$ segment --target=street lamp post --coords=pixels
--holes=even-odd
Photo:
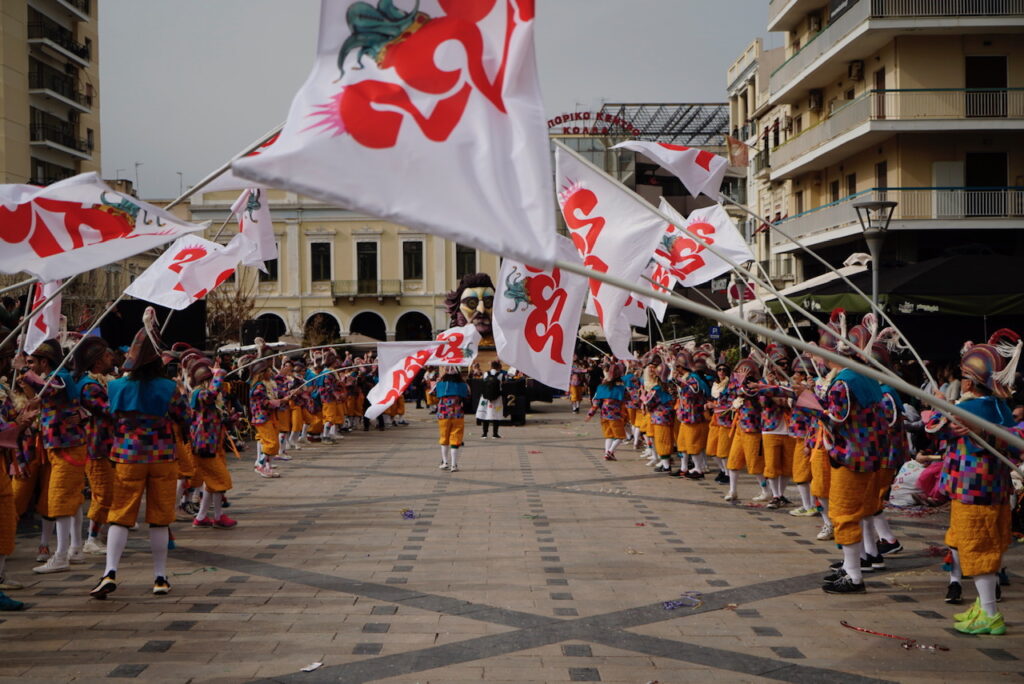
[[[872,261],[872,304],[876,310],[878,307],[879,271],[882,246],[894,211],[898,203],[894,201],[868,201],[854,203],[853,205],[862,228]]]

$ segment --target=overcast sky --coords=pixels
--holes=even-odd
[[[137,162],[139,188],[144,198],[173,198],[179,191],[179,171],[185,187],[201,179],[251,142],[284,120],[292,97],[313,65],[320,0],[99,0],[102,170],[104,177],[135,179]],[[603,102],[725,102],[726,70],[751,40],[765,34],[768,0],[538,0],[536,38],[541,82],[547,114],[596,108]],[[770,48],[780,43],[777,34],[768,39]],[[396,0],[400,7],[412,6],[411,0]]]

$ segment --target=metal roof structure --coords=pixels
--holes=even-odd
[[[724,136],[728,134],[729,108],[728,103],[704,103],[690,104],[668,103],[605,103],[600,111],[605,121],[625,121],[633,130],[623,133],[638,139],[690,146],[719,146],[724,144]]]

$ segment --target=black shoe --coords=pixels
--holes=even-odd
[[[108,595],[117,589],[116,576],[116,572],[112,571],[102,577],[98,584],[90,592],[91,597],[98,600],[104,600]]]
[[[844,576],[831,583],[827,583],[822,586],[823,592],[831,594],[842,594],[865,593],[865,587],[864,582],[856,583],[848,576]]]
[[[846,571],[840,567],[833,572],[823,578],[824,583],[833,583],[842,577],[846,576]]]
[[[155,595],[165,595],[169,593],[171,588],[169,583],[164,576],[158,576],[154,581],[152,592]]]
[[[495,439],[499,439],[502,437],[496,432],[494,433],[493,434],[493,438]]]
[[[1010,580],[1006,568],[1001,568],[998,572],[999,585],[1004,586],[1010,586]]]
[[[729,480],[728,475],[724,472],[720,471],[716,477],[714,481],[720,484],[728,484]]]
[[[766,508],[771,509],[776,509],[781,508],[783,504],[781,497],[773,497],[770,502],[766,506]]]
[[[779,497],[781,506],[787,506],[792,505],[792,502],[785,497],[785,496],[781,496]]]
[[[654,467],[654,472],[668,473],[671,474],[671,466],[660,463]]]
[[[878,553],[883,556],[891,553],[892,554],[898,553],[903,550],[903,547],[898,540],[890,541],[880,539],[877,543]]]
[[[860,565],[862,572],[873,572],[876,568],[872,563],[872,559],[862,557],[860,560]],[[844,561],[840,560],[830,564],[829,568],[833,570],[843,569]],[[881,567],[884,568],[884,563]]]
[[[962,587],[960,582],[951,582],[948,586],[946,595],[944,600],[947,603],[955,605],[960,605],[962,602]]]
[[[705,479],[705,474],[698,471],[688,471],[683,474],[683,477],[693,480],[701,480]]]
[[[866,559],[862,559],[862,567],[865,561],[869,563],[872,570],[882,570],[886,568],[884,559],[881,554],[879,554],[874,556],[870,556]]]
[[[222,508],[230,508],[231,505],[227,498],[222,493],[222,502],[221,504]]]

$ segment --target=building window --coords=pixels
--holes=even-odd
[[[312,282],[319,282],[331,280],[331,248],[329,243],[316,242],[310,244],[310,258],[311,278]]]
[[[795,214],[800,215],[804,210],[804,194],[802,190],[794,194],[794,204]]]
[[[357,291],[362,294],[370,294],[378,292],[378,244],[374,242],[357,242],[356,249],[357,261],[356,265],[357,277]]]
[[[403,278],[406,280],[423,280],[423,241],[409,241],[402,242],[403,260]]]
[[[833,203],[839,201],[840,197],[840,180],[835,180],[830,183],[830,196],[829,201]]]
[[[847,196],[851,196],[857,194],[857,184],[856,173],[846,175],[846,184]]]
[[[456,279],[460,281],[463,276],[477,272],[476,250],[472,248],[456,244]]]

